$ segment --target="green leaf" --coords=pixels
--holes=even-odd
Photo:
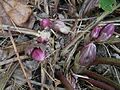
[[[99,0],[99,4],[100,8],[101,8],[105,11],[112,11],[113,7],[116,6],[116,0]]]

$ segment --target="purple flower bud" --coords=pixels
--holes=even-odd
[[[31,56],[34,60],[39,61],[43,61],[45,58],[45,52],[43,51],[39,48],[34,48],[34,49],[31,54]]]
[[[109,39],[113,34],[114,33],[115,27],[113,24],[108,24],[101,30],[100,35],[96,41],[99,42],[103,42]]]
[[[96,45],[94,43],[90,43],[84,47],[81,52],[80,57],[80,65],[85,66],[89,65],[90,64],[95,60],[96,54]]]
[[[53,25],[54,30],[60,32],[64,34],[68,34],[70,31],[70,27],[66,26],[65,23],[59,20],[56,20],[54,23],[54,27]]]
[[[92,39],[94,39],[98,38],[99,34],[100,34],[101,28],[97,26],[98,27],[96,27],[91,31],[91,35],[90,33]]]
[[[40,43],[46,43],[49,39],[51,35],[51,33],[47,31],[43,31],[41,32],[40,33],[40,37],[37,38],[37,42]]]
[[[51,20],[49,19],[42,19],[40,22],[40,26],[45,29],[46,28],[50,28],[52,24]]]
[[[38,37],[37,39],[37,43],[41,43],[45,44],[48,40],[49,39],[45,39],[41,37]]]

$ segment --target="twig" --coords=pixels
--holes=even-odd
[[[70,61],[73,56],[73,55],[75,52],[78,45],[78,43],[76,43],[74,47],[71,52],[70,52],[66,61],[64,65],[64,68],[67,72],[68,70],[68,68],[71,62],[72,61]]]
[[[93,19],[96,19],[96,17],[88,17],[90,18],[86,18],[78,19],[80,18],[76,19],[59,19],[62,21],[67,21],[65,22],[70,21],[77,21],[75,20],[80,21],[85,21]],[[51,19],[53,21],[56,19]]]
[[[25,28],[23,28],[17,27],[18,30],[15,30],[17,29],[13,26],[7,25],[0,25],[0,29],[3,29],[8,31],[10,28],[11,31],[15,31],[15,32],[27,34],[37,36],[37,37],[41,35],[37,32],[37,31]]]
[[[44,84],[45,82],[46,76],[45,78],[45,73],[43,69],[43,64],[42,62],[40,68],[41,66],[41,83]],[[44,90],[43,86],[41,86],[41,90]]]
[[[22,63],[18,52],[13,38],[10,30],[8,31],[9,33],[11,42],[12,42],[14,48],[15,54],[16,52],[17,59],[19,62],[21,68],[23,72],[27,82],[31,90],[33,90],[32,86],[28,78],[28,76],[26,72],[25,71],[24,67]]]
[[[52,81],[55,81],[53,77],[47,72],[45,68],[42,67],[43,70],[48,76]]]
[[[75,20],[80,21],[85,21],[93,19],[96,19],[96,17],[91,17],[87,18],[80,18],[82,19],[78,18],[74,19],[75,18],[71,19],[67,18],[69,19],[59,19],[62,21],[68,22],[68,21],[72,22],[70,21],[77,21]],[[42,20],[41,17],[35,16],[38,20]],[[51,21],[55,21],[57,19],[54,19],[50,18]]]
[[[11,63],[12,61],[12,63],[18,61],[17,58],[10,58],[12,59],[4,60],[1,62],[0,61],[0,66]],[[20,59],[23,60],[29,58],[26,56],[20,56]]]

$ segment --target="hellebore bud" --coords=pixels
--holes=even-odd
[[[89,65],[90,64],[95,60],[96,54],[96,45],[94,43],[90,43],[84,47],[83,48],[80,55],[80,65],[85,66]]]
[[[43,51],[39,48],[34,48],[31,54],[31,56],[34,60],[39,61],[43,61],[45,58],[45,52]]]
[[[58,31],[64,34],[68,34],[70,31],[70,27],[69,27],[64,24],[65,23],[59,20],[58,20],[54,22],[54,27],[53,25],[54,30]]]
[[[37,42],[40,43],[46,43],[49,39],[51,35],[49,31],[44,31],[40,32],[40,37],[37,38]]]
[[[40,22],[40,26],[45,29],[48,28],[50,28],[52,24],[51,20],[49,19],[42,19]]]
[[[28,47],[25,51],[25,53],[33,58],[34,60],[39,61],[43,61],[45,58],[45,54],[44,50],[43,50],[39,48],[34,47],[30,46],[32,47]]]
[[[37,43],[41,43],[45,44],[48,40],[47,38],[38,37],[37,39]]]
[[[107,24],[101,31],[99,36],[96,41],[99,42],[103,42],[107,40],[113,35],[115,28],[116,27],[112,24]]]
[[[92,30],[90,35],[92,39],[97,39],[100,33],[101,29],[101,28],[97,26],[98,27],[96,27]]]

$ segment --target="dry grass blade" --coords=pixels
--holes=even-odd
[[[73,49],[72,51],[71,49],[70,55],[69,53],[68,58],[66,62],[65,63],[64,67],[66,70],[67,71],[68,71],[70,63],[71,63],[71,58],[72,60],[73,55],[75,52],[77,48],[78,44],[79,43],[76,43]]]
[[[12,63],[18,61],[17,58],[13,58],[0,62],[0,66],[11,63],[12,61]],[[20,56],[20,59],[23,60],[29,58],[26,56]]]
[[[48,0],[44,0],[44,9],[47,15],[49,15],[48,3]]]
[[[45,84],[40,83],[32,80],[30,80],[31,83],[37,85],[41,86],[47,90],[50,90],[49,86]],[[18,77],[16,78],[22,81],[26,82],[27,81],[22,78]]]
[[[32,86],[28,78],[28,77],[27,73],[26,73],[23,65],[20,59],[19,53],[18,52],[13,38],[10,30],[9,29],[9,33],[11,41],[13,45],[14,49],[15,52],[20,65],[26,79],[29,86],[31,90],[33,90]]]
[[[59,5],[59,0],[54,0],[55,4],[55,13],[57,11],[58,3]]]
[[[110,47],[111,47],[117,52],[120,54],[120,49],[118,48],[114,45],[110,45]]]
[[[6,84],[15,70],[19,65],[19,63],[13,63],[15,64],[11,64],[11,66],[3,75],[3,77],[1,77],[0,82],[0,90],[6,90],[4,89],[6,85]]]
[[[100,0],[85,0],[79,12],[79,15],[82,16],[86,14],[87,13],[88,13],[95,8],[99,1]]]

